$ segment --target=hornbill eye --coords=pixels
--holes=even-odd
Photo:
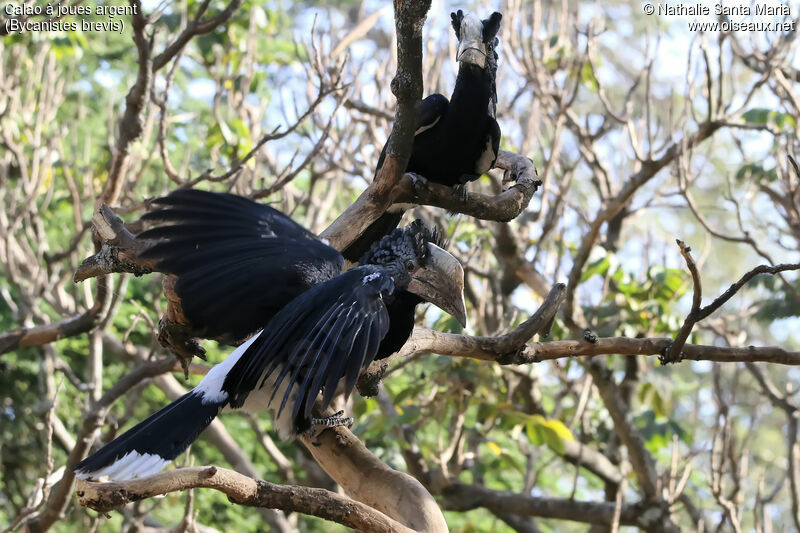
[[[415,263],[411,260],[406,260],[404,264],[405,269],[409,272],[412,271],[415,267]]]

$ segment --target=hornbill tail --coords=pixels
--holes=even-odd
[[[249,347],[260,337],[260,332],[240,345],[221,363],[214,366],[195,388],[138,424],[76,465],[74,469],[77,478],[95,480],[105,477],[113,481],[122,481],[149,476],[156,473],[184,452],[199,436],[229,402],[229,396],[223,385],[228,373]]]
[[[132,428],[125,433],[79,463],[74,469],[77,478],[95,480],[106,477],[114,481],[124,481],[153,475],[185,451],[188,447],[212,421],[216,417],[224,403],[214,398],[207,398],[202,391],[196,389],[181,397]]]

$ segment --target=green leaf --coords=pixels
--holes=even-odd
[[[789,114],[764,108],[754,108],[745,112],[742,116],[744,122],[750,124],[770,127],[781,130],[789,130],[794,129],[795,123],[795,118]]]
[[[586,62],[583,66],[580,74],[581,82],[589,88],[591,92],[597,92],[599,85],[598,81],[594,73],[594,71],[590,63]]]
[[[775,168],[767,170],[763,166],[753,163],[742,166],[736,173],[736,179],[739,181],[745,181],[745,180],[758,182],[762,181],[773,182],[778,179],[777,173]]]
[[[540,445],[544,442],[540,431],[540,425],[534,424],[527,424],[526,427],[526,433],[530,441],[535,445]]]
[[[551,427],[547,425],[542,425],[539,429],[544,442],[546,444],[558,454],[563,454],[565,450],[564,441],[558,433]]]
[[[550,419],[545,422],[544,425],[550,428],[558,435],[560,439],[565,440],[573,441],[574,437],[570,430],[559,420],[555,419]]]
[[[581,283],[589,279],[596,274],[602,276],[606,274],[612,265],[612,256],[603,249],[597,246],[590,254],[590,262],[588,267],[584,271],[581,278]],[[591,262],[592,256],[596,257],[601,256]]]
[[[556,419],[546,419],[540,415],[528,415],[528,422],[526,426],[526,433],[531,442],[537,445],[545,444],[559,454],[563,454],[565,449],[564,440],[575,440],[569,429],[560,421]]]
[[[742,118],[746,123],[753,124],[762,125],[766,125],[770,115],[771,110],[763,108],[753,108],[743,113]]]

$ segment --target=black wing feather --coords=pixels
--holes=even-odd
[[[290,409],[296,425],[310,418],[312,408],[321,388],[324,388],[323,408],[327,406],[340,379],[346,377],[345,389],[347,394],[351,393],[361,369],[374,360],[380,340],[384,338],[389,328],[389,318],[384,299],[394,293],[393,279],[379,267],[363,266],[351,270],[311,289],[299,296],[278,313],[265,328],[263,333],[247,350],[228,373],[223,386],[233,407],[241,406],[250,392],[265,384],[267,377],[277,371],[274,396],[282,383],[287,387],[277,409],[279,415],[285,407]],[[294,404],[289,404],[292,391],[295,395]]]
[[[153,202],[163,208],[147,214],[142,219],[166,223],[141,233],[138,238],[158,241],[143,252],[142,257],[157,259],[156,270],[178,276],[175,288],[185,314],[193,327],[208,337],[239,340],[262,328],[282,307],[312,286],[332,278],[341,272],[343,258],[337,251],[321,242],[315,235],[275,209],[236,195],[188,189],[176,191]]]

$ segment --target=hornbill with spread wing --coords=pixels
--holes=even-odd
[[[328,419],[312,419],[312,408],[321,391],[321,409],[328,407],[340,381],[344,380],[344,393],[349,396],[363,367],[398,350],[413,331],[415,305],[428,300],[465,324],[466,314],[463,298],[463,269],[456,259],[437,245],[438,235],[419,220],[382,238],[362,259],[359,266],[342,273],[343,259],[339,253],[280,212],[239,196],[183,189],[155,202],[166,207],[146,215],[148,219],[171,223],[145,231],[140,237],[159,240],[143,254],[158,259],[157,270],[179,276],[175,288],[187,318],[207,336],[239,338],[258,332],[210,370],[197,387],[131,429],[76,465],[75,472],[80,478],[123,480],[151,475],[182,453],[224,408],[255,410],[269,408],[276,416],[275,425],[281,437],[291,437],[316,425],[336,425],[350,420],[336,417]]]
[[[428,96],[421,102],[412,151],[406,171],[433,182],[459,188],[459,194],[463,194],[465,184],[475,180],[494,166],[498,154],[501,131],[495,118],[497,54],[495,50],[502,14],[495,12],[485,20],[459,10],[451,15],[452,25],[458,40],[457,57],[459,68],[454,90],[450,100],[438,93]],[[343,251],[344,258],[356,262],[373,243],[397,227],[408,204],[397,204],[392,206]],[[379,173],[386,156],[387,143],[381,152],[375,174]]]

